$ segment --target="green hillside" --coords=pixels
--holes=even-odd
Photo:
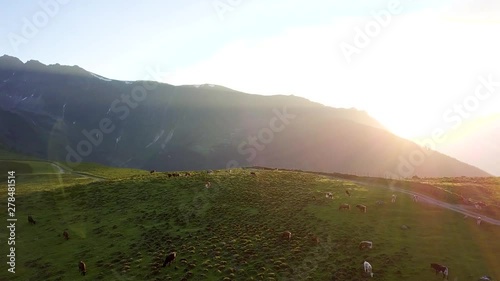
[[[116,179],[94,181],[79,174],[21,175],[17,178],[16,193],[17,216],[16,235],[16,274],[11,274],[5,269],[0,272],[0,280],[80,280],[77,264],[81,259],[86,262],[88,270],[87,280],[369,280],[362,275],[362,264],[365,259],[373,265],[374,280],[440,280],[428,266],[433,262],[442,263],[450,267],[450,280],[475,280],[486,273],[499,279],[500,227],[486,224],[477,227],[474,220],[464,220],[463,215],[440,208],[413,202],[409,196],[399,195],[397,202],[379,206],[374,203],[378,200],[389,202],[392,192],[384,188],[360,186],[346,180],[300,172],[255,170],[258,176],[250,176],[249,170],[217,171],[212,174],[191,171],[191,176],[170,178],[164,173],[149,174],[145,171],[113,171],[108,168],[100,174],[115,175]],[[164,258],[170,250],[179,253],[176,260],[170,267],[160,268]],[[374,249],[361,251],[357,247],[361,240],[372,240]],[[280,234],[287,229],[293,233],[291,241],[280,240]],[[365,215],[353,207],[357,204],[365,204],[369,209]],[[351,203],[351,211],[338,211],[340,203]],[[30,225],[25,217],[30,213],[38,223]],[[71,239],[65,241],[61,235],[67,228]],[[98,167],[89,163],[88,170],[98,174]],[[0,200],[6,203],[6,190],[1,189]],[[325,198],[325,192],[334,192],[334,200]],[[320,238],[319,245],[312,241],[313,235]],[[207,181],[212,182],[211,189],[204,188]],[[410,226],[408,230],[400,229],[403,224]],[[4,254],[8,250],[5,242],[2,247]],[[343,192],[349,188],[351,198]],[[4,231],[1,235],[5,240],[8,234]]]

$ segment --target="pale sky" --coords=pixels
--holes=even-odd
[[[47,64],[55,63],[77,65],[106,77],[121,80],[137,80],[147,77],[146,69],[153,67],[164,72],[162,82],[178,85],[211,83],[254,94],[280,94],[301,96],[329,106],[361,109],[366,111],[398,136],[414,139],[430,136],[435,129],[460,130],[457,117],[467,121],[500,113],[500,0],[443,1],[415,0],[388,1],[370,0],[275,0],[131,1],[92,1],[64,0],[16,1],[0,0],[3,8],[0,12],[0,53],[15,56],[24,61],[35,59]],[[459,116],[456,105],[465,102],[467,118]],[[485,79],[497,84],[490,93],[481,83]],[[481,98],[474,96],[477,87]],[[368,41],[359,38],[367,35]]]

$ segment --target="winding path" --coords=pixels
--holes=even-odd
[[[500,220],[494,219],[478,213],[467,209],[459,205],[451,204],[431,197],[417,192],[411,191],[395,186],[390,186],[386,185],[369,183],[361,181],[356,181],[350,180],[351,182],[365,186],[370,187],[378,187],[387,188],[394,191],[411,195],[416,195],[420,198],[417,199],[421,202],[432,204],[453,211],[466,215],[473,218],[480,217],[482,221],[495,225],[500,225]]]
[[[49,163],[60,173],[58,174],[68,173],[77,175],[88,178],[98,181],[106,180],[106,178],[93,175],[85,173],[80,172],[76,172],[72,170],[66,169],[55,162],[45,161],[43,161]]]
[[[0,159],[0,161],[5,161],[26,162],[42,162],[50,164],[54,169],[55,175],[56,174],[66,174],[64,173],[78,175],[84,177],[89,178],[93,180],[98,181],[106,180],[106,178],[93,175],[87,173],[79,172],[66,168],[55,162],[45,160],[31,159]],[[49,175],[54,173],[35,173],[38,175],[45,174]]]

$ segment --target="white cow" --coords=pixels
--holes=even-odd
[[[366,261],[365,260],[363,264],[365,273],[370,274],[371,277],[373,277],[372,267],[371,264]]]

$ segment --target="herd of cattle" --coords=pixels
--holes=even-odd
[[[444,279],[448,279],[449,273],[448,267],[435,263],[431,263],[430,267],[435,270],[436,274],[442,273]],[[364,260],[362,267],[364,272],[368,276],[372,277],[374,276],[372,264]],[[177,252],[170,252],[165,258],[162,267],[169,265],[176,259]],[[358,246],[360,250],[373,248],[373,241],[361,241]],[[87,268],[84,261],[80,261],[78,264],[78,268],[81,275],[85,276],[87,272]],[[289,231],[284,231],[281,235],[282,240],[292,240],[292,233]],[[167,173],[168,177],[192,176],[187,172],[183,174],[177,173]],[[362,213],[367,213],[367,206],[358,203],[356,206]],[[339,206],[338,210],[350,210],[350,204],[344,203]],[[320,243],[319,237],[312,235],[311,241],[316,244]],[[36,223],[32,215],[28,215],[28,223],[35,225]],[[69,234],[66,228],[63,233],[63,237],[65,240],[69,240]],[[333,199],[334,197],[332,192],[327,192],[324,197]],[[396,202],[397,195],[392,194],[391,199],[392,204]],[[476,202],[475,204],[476,208],[479,208],[485,204],[482,202]],[[491,277],[487,276],[483,276],[480,280],[491,281]],[[412,195],[412,199],[414,202],[418,202],[418,195]],[[205,188],[210,188],[211,186],[210,180],[205,183]],[[350,197],[351,195],[350,191],[346,189],[345,191],[346,195]],[[377,201],[376,203],[378,206],[386,203],[382,201]],[[477,217],[477,224],[480,225],[481,221],[481,217]],[[256,176],[256,172],[250,172],[250,176]],[[156,171],[151,169],[150,174],[156,173]],[[208,169],[207,173],[210,174],[214,172]],[[465,203],[467,200],[462,197]],[[230,169],[228,173],[232,173]]]
[[[176,252],[170,252],[166,257],[163,264],[163,267],[166,267],[166,265],[169,265],[175,260],[176,256]],[[85,276],[87,272],[87,268],[85,262],[81,260],[78,264],[78,268],[81,275]],[[180,173],[166,173],[167,177],[179,177],[183,176],[188,177],[192,175],[188,172],[186,172],[182,174]],[[31,224],[35,225],[36,223],[32,215],[28,215],[28,220],[29,224]],[[62,235],[65,240],[69,240],[69,234],[67,229],[65,229]],[[212,184],[208,180],[205,185],[206,188],[210,188]],[[156,170],[152,170],[151,169],[150,174],[152,174],[156,173]],[[207,173],[209,174],[213,173],[213,171],[208,169]],[[251,172],[250,175],[255,176],[256,176],[256,172]],[[231,169],[227,172],[231,173]],[[291,237],[291,232],[290,234],[290,239]]]
[[[367,276],[374,277],[373,269],[372,265],[368,262],[364,260],[363,265],[363,270]],[[360,250],[367,249],[373,249],[373,241],[361,241],[358,246]],[[430,267],[435,268],[435,265],[439,267],[439,272],[443,272],[443,277],[448,279],[448,269],[447,267],[432,263]],[[367,213],[367,205],[357,204],[356,207],[363,213]],[[338,210],[350,210],[350,204],[343,203],[339,206]],[[287,239],[291,239],[291,232],[286,231],[282,234],[282,238]],[[333,199],[334,197],[332,192],[327,192],[325,195],[326,198]],[[391,198],[391,202],[395,204],[397,196],[398,195],[392,194]],[[413,194],[413,201],[418,202],[418,196]],[[347,196],[352,197],[350,192],[347,188],[345,192]],[[381,205],[385,203],[382,201],[377,201],[376,204]],[[317,240],[319,243],[319,238]],[[438,272],[438,269],[435,270]]]
[[[449,272],[448,267],[440,264],[435,263],[431,263],[430,267],[435,270],[436,274],[442,273],[444,279],[448,280]],[[373,277],[373,269],[370,263],[365,260],[363,264],[363,269],[366,275]],[[468,203],[474,205],[478,210],[487,205],[482,202],[475,202],[470,199],[466,199],[462,196],[461,196],[464,203]],[[373,245],[373,241],[361,241],[359,244],[359,249],[372,249]],[[337,210],[350,210],[350,205],[346,203],[342,203]],[[366,213],[367,211],[367,206],[360,204],[355,205],[361,212]],[[419,202],[419,196],[412,194],[412,202]],[[332,192],[327,192],[325,195],[326,198],[333,199],[334,197]],[[390,200],[391,198],[391,203],[395,203],[397,198],[397,194],[392,194]],[[487,276],[484,276],[479,280],[484,281],[492,281],[491,277]],[[284,238],[288,237],[291,238],[291,234],[288,230],[281,236]],[[476,217],[477,225],[480,225],[482,220],[481,217]],[[375,203],[378,205],[382,205],[386,203],[380,200]],[[346,188],[345,192],[349,197],[351,196],[350,192]],[[405,226],[405,229],[409,229],[409,227]],[[468,216],[463,217],[467,218]]]

